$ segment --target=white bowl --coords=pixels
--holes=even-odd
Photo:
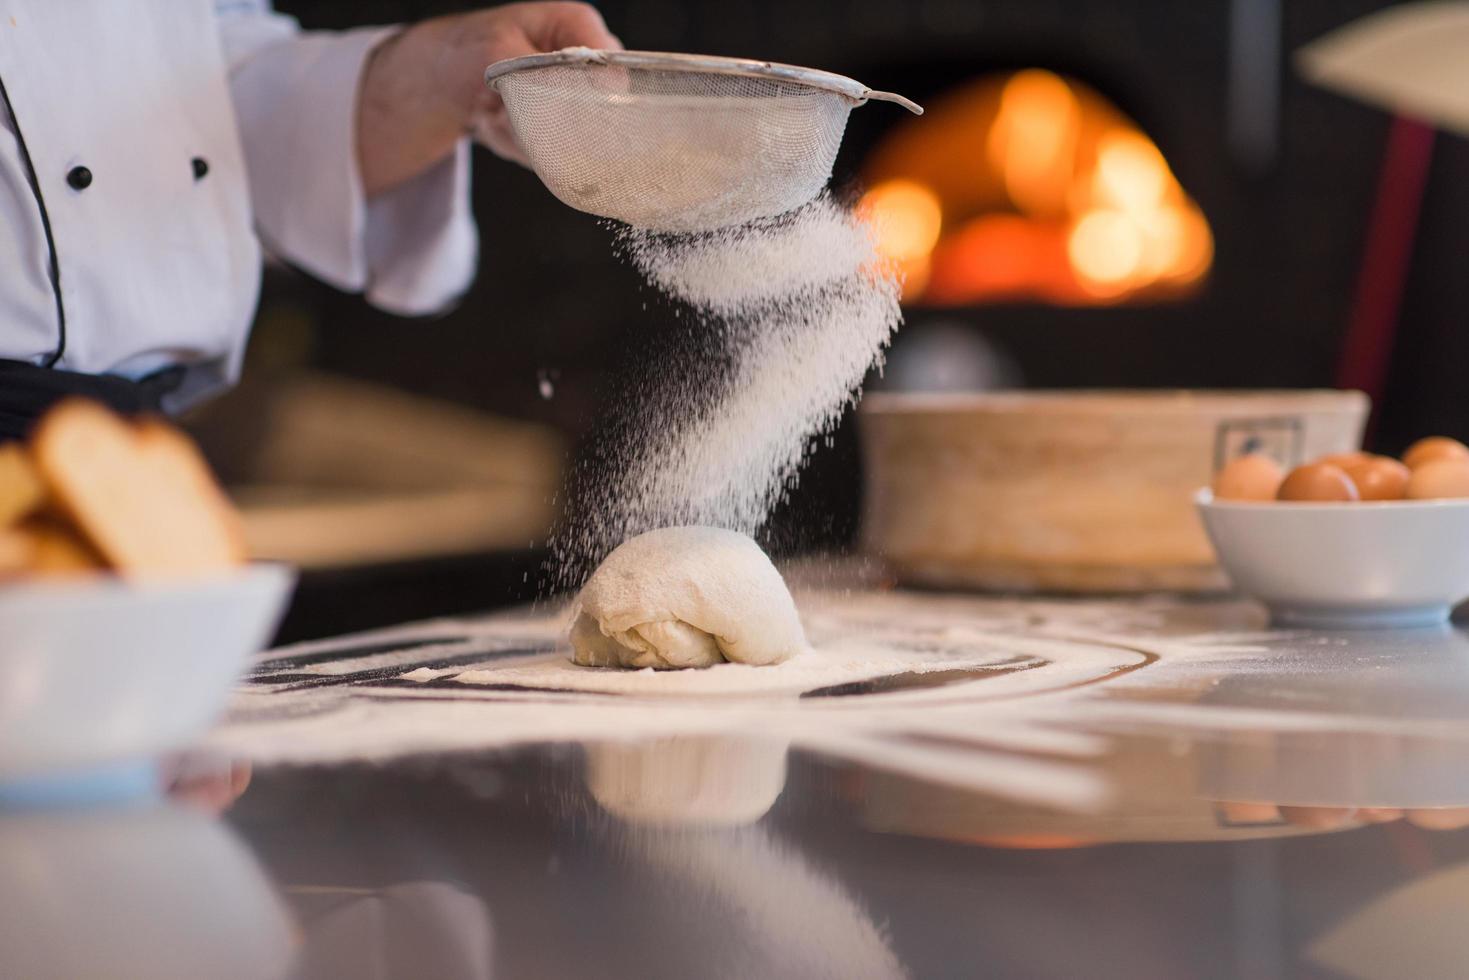
[[[1296,503],[1215,501],[1207,488],[1196,493],[1196,505],[1220,562],[1239,591],[1263,601],[1280,624],[1326,628],[1403,627],[1441,624],[1447,620],[1453,606],[1469,597],[1469,500],[1399,501],[1346,503]]]
[[[285,566],[258,564],[221,576],[189,581],[130,582],[113,576],[0,586],[0,787],[53,778],[124,772],[190,742],[213,722],[249,658],[270,640],[293,589],[295,573]]]

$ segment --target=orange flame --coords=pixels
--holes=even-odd
[[[930,256],[940,237],[942,226],[942,209],[938,196],[925,185],[912,180],[894,179],[879,184],[867,192],[858,203],[858,211],[873,225],[881,256],[895,264],[903,279],[904,298],[921,295],[929,280]]]
[[[998,112],[989,132],[987,144],[991,164],[1000,171],[1007,193],[1021,212],[1038,216],[1055,216],[1065,211],[1066,193],[1071,181],[1080,126],[1080,107],[1068,84],[1058,76],[1045,70],[1033,69],[1017,72],[1007,81],[1001,93]]]
[[[903,298],[941,304],[1031,297],[1062,304],[1119,302],[1150,290],[1178,291],[1202,280],[1213,262],[1213,239],[1207,220],[1182,188],[1155,143],[1088,87],[1041,69],[1028,69],[962,92],[896,134],[876,157],[889,166],[861,204],[874,221],[883,255],[907,275]],[[975,158],[974,126],[984,127],[982,159]]]

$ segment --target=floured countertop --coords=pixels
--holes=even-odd
[[[585,668],[570,663],[561,606],[465,620],[441,620],[276,650],[263,656],[210,740],[211,747],[260,762],[321,762],[549,742],[633,742],[684,737],[761,738],[874,767],[1041,804],[1083,809],[1104,807],[1112,790],[1090,764],[1118,732],[1351,732],[1469,740],[1469,700],[1448,695],[1469,689],[1469,639],[1456,631],[1338,634],[1270,631],[1256,608],[1243,603],[1152,598],[1117,600],[1033,600],[903,592],[868,587],[795,589],[813,651],[771,668],[726,664],[702,670],[656,672]]]
[[[1461,977],[1469,950],[1462,924],[1469,872],[1469,639],[1457,629],[1341,634],[1270,631],[1253,605],[1152,599],[1067,601],[924,594],[790,575],[814,651],[782,666],[653,673],[572,666],[560,607],[424,623],[274,651],[261,658],[202,755],[171,771],[174,798],[224,815],[218,818],[170,804],[54,814],[0,813],[1,962],[29,947],[47,975],[89,975],[78,955],[116,975],[740,978],[1135,977]]]

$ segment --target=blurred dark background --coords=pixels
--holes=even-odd
[[[935,323],[980,338],[1011,380],[1033,387],[1298,387],[1331,385],[1349,315],[1390,117],[1385,111],[1310,86],[1290,66],[1293,49],[1387,4],[1373,0],[913,0],[789,0],[740,3],[610,0],[597,6],[628,47],[750,56],[830,69],[926,103],[986,73],[1040,66],[1084,82],[1134,121],[1155,143],[1213,231],[1214,265],[1200,288],[1180,298],[1088,307],[1006,302],[938,309],[914,305],[894,350]],[[456,311],[432,320],[400,321],[284,268],[268,271],[241,401],[264,385],[307,369],[352,378],[548,427],[574,447],[612,403],[651,337],[676,327],[669,311],[612,252],[610,230],[551,198],[532,173],[475,149],[474,202],[482,237],[481,275]],[[1469,402],[1457,372],[1469,359],[1469,180],[1465,141],[1442,133],[1436,140],[1392,369],[1372,441],[1393,452],[1421,433],[1469,436]],[[771,540],[784,551],[840,546],[852,538],[861,501],[856,441],[849,418],[830,447],[820,449],[792,500],[773,521]],[[466,4],[402,0],[277,0],[309,29],[405,21],[468,9]],[[853,189],[873,149],[907,114],[876,102],[853,113],[834,177],[837,187]],[[492,598],[476,579],[478,607],[531,595],[536,581],[528,552],[499,571]],[[420,601],[440,588],[416,566],[398,585],[402,613],[448,611],[471,597]],[[300,633],[358,623],[350,617],[326,618]],[[462,566],[438,581],[463,583]]]

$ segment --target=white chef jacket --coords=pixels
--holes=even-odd
[[[0,76],[10,108],[0,99],[0,358],[138,378],[173,363],[188,366],[187,379],[168,407],[180,407],[236,379],[259,292],[261,247],[340,289],[364,292],[373,305],[402,314],[438,311],[468,287],[476,266],[477,234],[468,206],[468,144],[425,174],[368,202],[364,196],[354,141],[358,80],[370,51],[394,28],[302,33],[293,19],[272,12],[266,0],[0,0]],[[51,274],[52,242],[64,320],[64,336]]]

